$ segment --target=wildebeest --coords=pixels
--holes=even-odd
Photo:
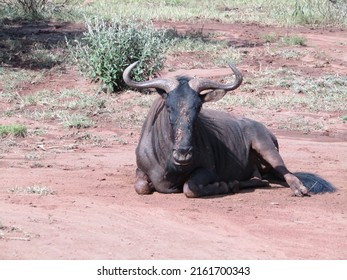
[[[163,193],[172,193],[183,192],[188,197],[198,197],[234,193],[240,188],[262,186],[268,185],[266,178],[276,176],[286,182],[295,196],[304,196],[313,193],[334,191],[334,187],[329,183],[315,174],[307,173],[291,173],[286,167],[279,153],[277,139],[264,125],[251,119],[235,117],[227,113],[215,110],[202,109],[203,103],[219,100],[229,91],[235,90],[241,85],[243,77],[239,70],[233,65],[228,64],[235,76],[235,82],[228,84],[223,84],[207,79],[183,77],[163,79],[159,78],[141,82],[133,81],[130,76],[131,70],[136,66],[136,62],[127,67],[123,73],[123,79],[128,86],[139,89],[155,88],[160,96],[153,104],[143,125],[140,139],[136,151],[137,164],[135,189],[138,194],[150,194],[156,191]]]

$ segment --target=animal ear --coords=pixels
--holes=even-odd
[[[223,98],[227,91],[226,91],[222,89],[217,89],[212,91],[204,92],[200,93],[200,94],[202,98],[203,102],[209,102],[213,101],[214,102],[220,100],[222,98]]]

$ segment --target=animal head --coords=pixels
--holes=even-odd
[[[227,92],[235,89],[241,85],[242,81],[242,75],[234,65],[228,64],[236,77],[234,83],[228,84],[221,84],[207,79],[184,77],[161,79],[160,78],[147,81],[139,82],[133,81],[130,77],[131,70],[135,67],[138,62],[135,62],[127,67],[123,73],[123,79],[128,86],[140,89],[151,88],[156,88],[158,93],[164,98],[166,111],[173,135],[172,157],[175,165],[188,165],[192,162],[194,153],[193,148],[193,131],[195,122],[204,102],[216,101],[222,98]]]

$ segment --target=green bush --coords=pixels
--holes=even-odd
[[[74,43],[67,42],[74,61],[79,65],[81,71],[95,82],[100,82],[111,92],[123,89],[125,86],[122,76],[124,69],[131,63],[135,61],[140,62],[133,72],[133,80],[146,80],[163,67],[165,56],[169,43],[164,30],[156,30],[151,22],[139,22],[133,19],[116,19],[110,22],[105,22],[104,20],[96,18],[91,20],[86,20],[86,24],[87,30],[79,40],[75,40]]]

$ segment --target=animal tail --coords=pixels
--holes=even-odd
[[[297,172],[293,174],[298,177],[305,186],[309,189],[309,193],[315,194],[322,193],[331,193],[336,191],[336,187],[329,182],[317,175],[312,173],[302,172]]]

